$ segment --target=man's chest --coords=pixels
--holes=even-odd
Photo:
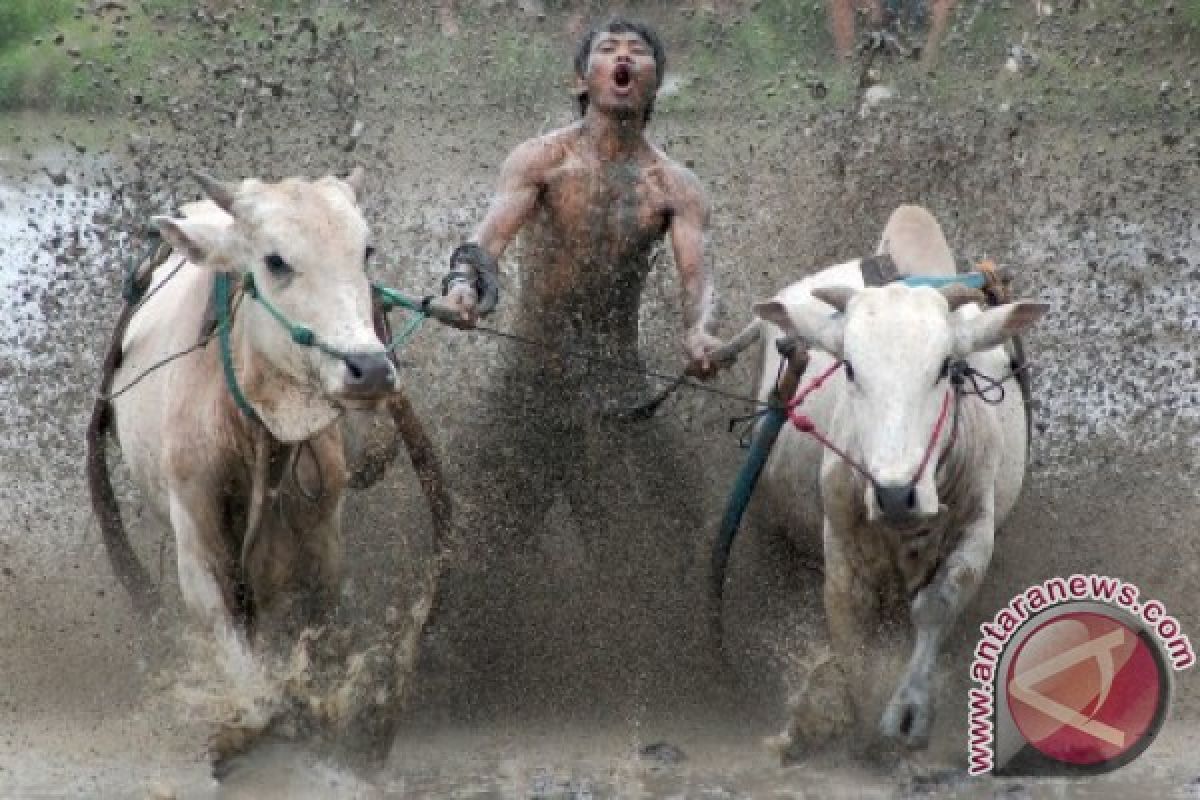
[[[601,236],[628,242],[642,242],[658,238],[666,231],[672,212],[672,204],[668,188],[658,169],[626,164],[570,164],[555,170],[548,178],[543,196],[543,206],[559,229],[575,238],[580,235]]]

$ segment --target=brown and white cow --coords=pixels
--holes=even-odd
[[[346,409],[374,408],[395,392],[396,372],[373,328],[371,291],[363,265],[368,252],[368,227],[357,203],[364,176],[358,169],[347,178],[289,179],[273,184],[250,179],[232,186],[201,178],[208,199],[185,206],[182,218],[157,217],[153,220],[175,253],[155,270],[148,298],[132,317],[123,340],[122,361],[112,385],[121,388],[166,357],[192,348],[207,328],[212,285],[217,274],[226,272],[237,286],[250,274],[257,294],[286,319],[312,330],[321,347],[299,345],[264,303],[237,291],[230,339],[235,379],[258,422],[238,407],[227,383],[216,340],[149,373],[141,382],[114,400],[118,442],[148,504],[175,533],[180,588],[185,606],[214,636],[227,669],[236,674],[253,665],[246,622],[252,619],[260,631],[274,633],[329,607],[339,589],[341,558],[340,512],[347,473],[339,418]],[[269,464],[271,492],[251,547],[242,541],[256,464]]]
[[[826,269],[790,286],[754,310],[768,324],[764,340],[770,344],[785,333],[803,337],[813,348],[804,379],[824,373],[837,359],[844,363],[822,387],[807,397],[801,410],[827,439],[845,453],[841,456],[790,424],[781,433],[760,480],[760,511],[804,549],[824,553],[824,603],[834,659],[821,668],[820,692],[796,698],[792,724],[780,742],[786,756],[797,757],[823,744],[816,739],[860,716],[872,688],[868,676],[886,653],[888,620],[910,623],[916,638],[904,674],[888,700],[878,727],[884,738],[915,749],[927,745],[933,718],[932,684],[935,661],[956,618],[981,584],[992,556],[994,533],[1014,507],[1025,474],[1027,417],[1005,342],[1044,314],[1045,304],[1018,302],[984,309],[958,286],[945,291],[894,284],[865,288],[858,259]],[[954,275],[954,259],[938,224],[924,208],[903,205],[891,215],[878,250],[891,256],[901,274]],[[1004,382],[1005,393],[990,391],[987,397],[955,391],[955,377],[966,366]],[[759,394],[764,402],[778,374],[780,356],[767,346]]]

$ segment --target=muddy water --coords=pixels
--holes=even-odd
[[[931,757],[891,775],[835,762],[781,770],[759,741],[780,726],[775,690],[749,693],[723,685],[674,714],[625,706],[619,714],[597,713],[594,701],[574,716],[523,714],[504,719],[455,719],[471,686],[447,689],[443,680],[428,680],[382,769],[363,776],[339,759],[292,744],[268,744],[231,764],[218,784],[203,753],[212,728],[205,708],[192,702],[205,682],[184,666],[176,621],[168,616],[153,631],[134,630],[123,599],[107,574],[75,462],[87,384],[111,308],[88,313],[76,297],[48,303],[64,269],[113,269],[111,253],[83,237],[76,259],[61,264],[38,234],[61,229],[68,239],[80,215],[102,209],[107,196],[86,184],[109,162],[82,158],[50,133],[79,123],[28,118],[19,121],[26,147],[12,150],[3,163],[7,321],[17,330],[5,340],[6,356],[24,367],[3,386],[12,415],[5,427],[3,553],[9,570],[3,583],[4,629],[0,797],[208,798],[507,797],[554,798],[1077,797],[1081,798],[1186,797],[1195,769],[1190,755],[1200,743],[1188,693],[1153,748],[1134,765],[1108,779],[1087,782],[965,781],[958,777],[921,778],[960,763],[961,738],[947,733]],[[1124,431],[1111,414],[1149,407],[1142,430],[1170,439],[1169,424],[1184,424],[1191,408],[1162,406],[1129,389],[1115,395],[1116,407],[1088,401],[1098,390],[1088,381],[1067,378],[1051,387],[1046,439],[1019,527],[1041,515],[1069,518],[1081,482],[1064,476],[1073,455],[1058,427],[1078,407],[1097,436]],[[1123,299],[1097,281],[1044,286],[1037,291],[1062,311],[1063,324],[1040,340],[1055,365],[1104,364],[1109,357],[1101,345],[1086,363],[1069,356],[1068,340],[1088,331],[1101,343],[1119,329]],[[378,548],[378,532],[404,525],[391,492],[419,503],[403,474],[351,510],[350,547]],[[469,208],[444,217],[400,197],[384,200],[413,223],[396,237],[420,249],[423,234],[443,236],[470,223]],[[1163,273],[1164,290],[1146,289],[1156,318],[1178,320],[1179,334],[1194,329],[1197,306],[1192,285],[1177,286]],[[1020,245],[1031,263],[1087,263],[1061,225],[1048,225]],[[172,584],[169,542],[141,521],[136,494],[124,487],[135,540],[169,592]],[[1042,575],[1002,551],[997,554],[998,586],[978,604],[981,616],[1027,573],[1034,580]],[[82,328],[66,350],[46,348],[36,332],[65,313]],[[726,411],[685,396],[675,403],[699,435]],[[715,437],[707,440],[721,455],[707,506],[715,510],[737,455]],[[1143,254],[1156,245],[1152,234],[1104,237],[1154,275]],[[1189,356],[1171,330],[1143,359],[1176,367]],[[360,568],[352,572],[349,596],[369,607],[378,575]],[[1166,574],[1144,556],[1129,576],[1154,589]],[[45,371],[68,363],[63,354],[74,354],[78,387],[45,379]],[[114,280],[108,274],[93,281],[95,296],[114,304]],[[668,277],[651,286],[651,307],[672,294]],[[423,341],[412,358],[437,361],[437,342]],[[952,705],[942,711],[945,725],[957,730],[962,711]],[[56,174],[68,168],[73,181],[57,188],[42,167]],[[643,748],[666,742],[667,758],[641,756]],[[1179,240],[1181,257],[1195,259],[1195,238]],[[1137,384],[1137,392],[1168,391],[1154,381]],[[770,657],[768,671],[780,672],[788,657]],[[30,207],[41,230],[25,234]],[[1166,516],[1163,525],[1186,524],[1187,517]],[[810,598],[797,607],[816,614]],[[1064,400],[1056,387],[1075,387]]]
[[[937,741],[920,763],[884,772],[832,761],[781,770],[759,740],[780,729],[789,668],[806,657],[818,612],[811,577],[749,530],[735,552],[727,624],[737,645],[731,680],[630,691],[617,687],[552,707],[544,703],[544,673],[461,675],[452,653],[431,642],[410,709],[385,764],[363,777],[345,759],[287,744],[268,744],[231,764],[221,784],[212,779],[205,754],[211,709],[193,701],[208,688],[180,641],[171,542],[145,519],[137,493],[117,477],[133,541],[170,600],[168,613],[152,628],[139,628],[108,571],[78,469],[91,384],[117,300],[115,275],[136,244],[122,241],[133,219],[73,229],[108,194],[97,177],[127,159],[130,128],[155,143],[140,171],[139,200],[154,213],[195,192],[183,173],[197,165],[226,177],[340,170],[359,160],[371,169],[367,209],[382,256],[378,271],[390,284],[431,288],[449,252],[481,216],[499,162],[518,140],[572,116],[554,85],[523,108],[470,108],[471,88],[446,77],[435,100],[423,80],[386,64],[363,77],[365,136],[356,153],[345,150],[346,115],[332,110],[322,86],[290,103],[248,108],[246,127],[229,125],[224,84],[181,91],[196,123],[179,130],[146,115],[136,121],[3,118],[0,127],[22,141],[0,140],[0,286],[4,424],[0,432],[0,676],[0,797],[791,798],[858,797],[1195,797],[1200,700],[1194,675],[1181,675],[1171,718],[1156,744],[1139,761],[1109,778],[1092,781],[970,781],[919,777],[963,766],[964,681],[974,627],[1020,589],[1053,573],[1095,570],[1136,581],[1200,637],[1197,431],[1197,253],[1195,137],[1166,152],[1156,131],[1106,144],[1108,156],[1096,159],[1096,142],[1077,142],[1079,125],[1048,122],[1009,138],[1006,111],[932,117],[919,102],[899,101],[848,131],[844,120],[773,114],[743,126],[744,109],[659,114],[652,132],[674,156],[691,161],[714,200],[713,255],[729,333],[744,321],[748,305],[812,268],[869,251],[889,208],[916,199],[934,208],[964,262],[989,254],[1022,270],[1022,292],[1051,302],[1054,311],[1029,339],[1038,368],[1039,427],[1026,495],[999,543],[989,581],[948,647]],[[348,613],[376,616],[414,576],[429,536],[413,478],[401,466],[379,486],[347,503]],[[454,443],[463,421],[487,416],[474,391],[488,382],[495,341],[432,329],[405,353],[414,402],[453,470],[471,469],[470,453]],[[741,405],[688,393],[665,408],[691,435],[689,456],[707,469],[694,501],[715,521],[741,455],[723,427]],[[668,268],[651,275],[643,339],[648,362],[666,373],[678,366],[676,287]],[[572,529],[562,501],[546,515],[566,542],[539,555],[566,560]],[[571,637],[552,637],[520,618],[510,629],[546,648],[572,648]],[[722,380],[723,388],[749,391],[752,369],[746,363]],[[681,58],[674,87],[689,91],[688,59]],[[494,324],[506,329],[518,311],[507,306]],[[640,644],[669,651],[671,641]]]

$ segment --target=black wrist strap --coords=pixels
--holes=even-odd
[[[450,259],[450,270],[443,280],[443,294],[447,293],[453,284],[459,281],[470,284],[475,291],[479,300],[478,310],[480,314],[486,315],[494,309],[498,301],[499,288],[498,279],[498,263],[482,246],[474,242],[466,242],[455,248]],[[473,273],[474,281],[470,280]]]
[[[443,296],[447,295],[451,287],[457,283],[462,283],[471,285],[471,276],[470,272],[457,270],[451,270],[442,278],[441,287],[441,292]],[[476,289],[477,293],[479,292],[476,286],[471,287]]]

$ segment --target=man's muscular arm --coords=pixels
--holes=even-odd
[[[553,159],[554,145],[541,138],[526,141],[515,149],[502,165],[496,193],[486,215],[471,239],[497,260],[531,216],[545,182],[545,173]]]
[[[507,158],[502,166],[496,193],[484,218],[470,240],[480,246],[493,259],[498,260],[534,211],[543,186],[546,171],[553,162],[557,147],[544,139],[531,139],[518,146]],[[454,286],[448,293],[447,302],[460,311],[464,325],[474,325],[478,300],[471,285],[463,283]]]
[[[718,366],[710,361],[709,355],[723,343],[712,334],[715,321],[715,291],[711,273],[705,262],[705,249],[710,212],[708,202],[698,182],[690,172],[682,168],[676,168],[673,183],[675,202],[669,229],[676,264],[682,289],[684,322],[685,326],[684,349],[689,362],[687,372],[699,377],[708,378],[715,374]]]

